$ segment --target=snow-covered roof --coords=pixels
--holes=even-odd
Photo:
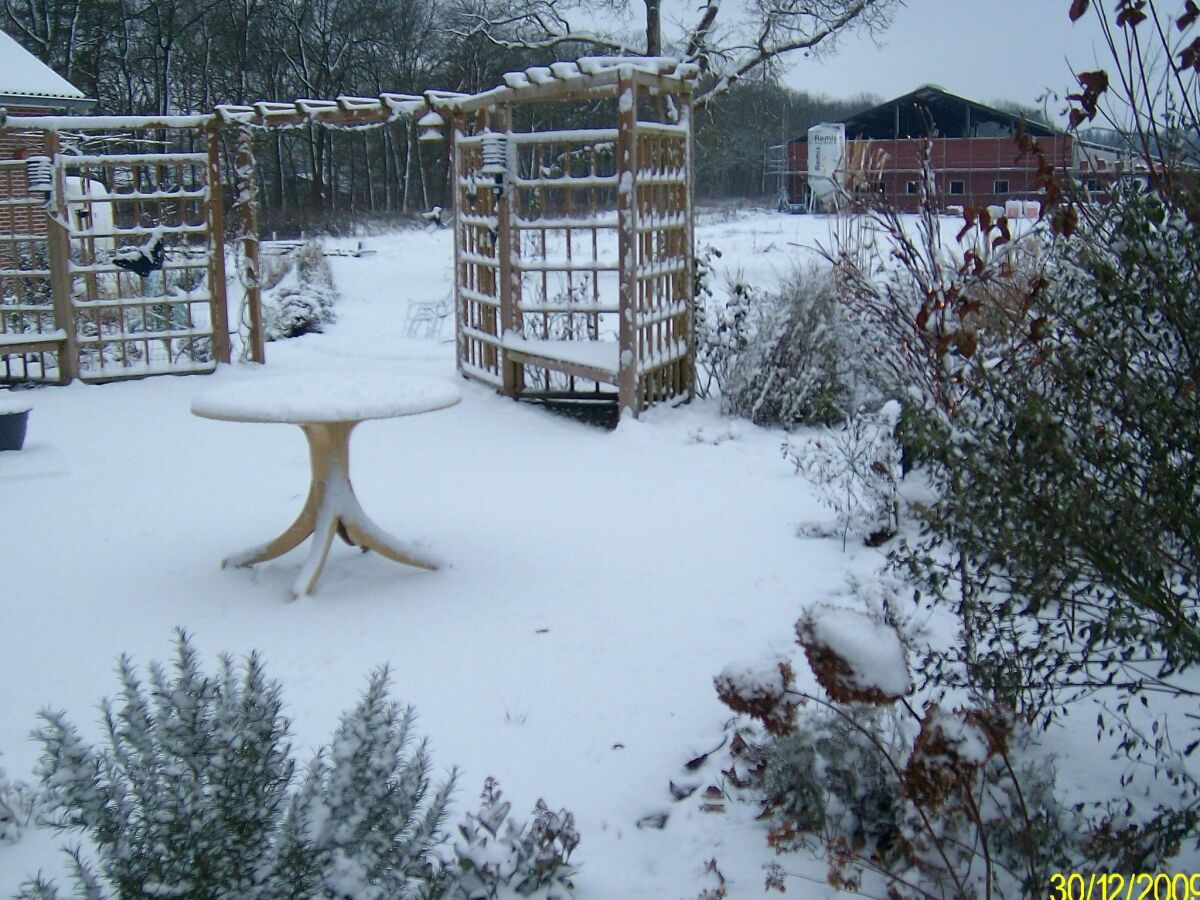
[[[54,106],[77,107],[88,102],[84,94],[27,50],[8,34],[0,29],[0,105],[45,105],[34,101],[51,100]]]

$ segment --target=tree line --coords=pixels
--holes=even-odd
[[[700,196],[758,196],[772,191],[764,172],[769,147],[804,132],[811,122],[841,117],[868,104],[825,101],[780,86],[778,64],[790,50],[814,47],[853,27],[882,29],[894,0],[787,0],[801,25],[747,57],[731,30],[718,43],[714,10],[701,41],[692,28],[677,45],[663,47],[656,0],[647,0],[646,32],[571,31],[566,12],[597,20],[629,18],[608,0],[566,5],[554,0],[349,0],[4,0],[2,27],[20,43],[96,101],[96,112],[117,115],[161,115],[211,111],[216,104],[345,96],[376,97],[383,92],[418,93],[430,88],[474,93],[496,85],[504,72],[582,56],[663,52],[694,60],[703,73],[698,98],[697,167]],[[447,204],[445,145],[417,143],[414,123],[401,121],[367,131],[308,126],[257,137],[264,228],[288,230],[350,214],[405,213]]]

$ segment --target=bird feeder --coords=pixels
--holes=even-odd
[[[494,182],[493,192],[499,197],[503,194],[505,179],[508,169],[506,134],[488,131],[482,135],[481,155],[482,161],[481,174],[493,176]]]
[[[43,155],[32,155],[26,158],[26,174],[28,191],[32,194],[41,194],[48,201],[53,190],[53,164],[50,157]]]

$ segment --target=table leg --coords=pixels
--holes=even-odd
[[[304,506],[292,525],[274,540],[226,558],[222,565],[247,566],[275,558],[293,549],[311,534],[314,539],[309,554],[294,583],[292,593],[294,598],[310,592],[320,577],[335,533],[350,544],[374,551],[396,562],[429,570],[437,570],[438,563],[417,553],[415,549],[389,535],[368,518],[357,501],[349,476],[349,439],[356,422],[307,423],[301,426],[309,444],[312,481]]]
[[[246,567],[281,556],[293,549],[303,542],[313,531],[317,516],[317,510],[320,500],[318,487],[315,482],[310,488],[305,504],[294,522],[279,536],[273,540],[227,557],[222,562],[222,569],[229,566]]]

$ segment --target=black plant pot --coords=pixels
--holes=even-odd
[[[14,450],[18,451],[22,449],[25,438],[29,409],[11,412],[0,412],[0,451]]]

